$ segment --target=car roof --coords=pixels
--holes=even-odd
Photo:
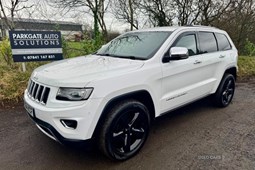
[[[187,30],[191,29],[189,30],[206,31],[214,31],[212,32],[217,31],[217,32],[221,31],[219,32],[223,31],[217,28],[208,26],[197,25],[193,25],[191,26],[171,26],[157,27],[144,29],[133,31],[131,32],[139,32],[160,31],[166,31],[173,32],[177,30],[181,31],[182,30]]]

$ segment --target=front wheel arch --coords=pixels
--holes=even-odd
[[[125,100],[130,99],[136,100],[142,103],[146,106],[149,111],[150,119],[152,122],[155,118],[155,106],[152,98],[150,94],[147,90],[138,90],[140,91],[135,91],[128,93],[123,94],[115,97],[108,101],[103,110],[98,121],[95,129],[93,133],[92,138],[97,138],[98,134],[99,134],[102,124],[112,107],[121,101]]]

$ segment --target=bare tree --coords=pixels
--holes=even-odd
[[[56,7],[68,10],[75,8],[85,7],[86,9],[84,10],[88,10],[87,12],[91,13],[93,17],[94,21],[94,31],[95,37],[98,37],[99,33],[99,25],[102,30],[104,36],[107,37],[107,28],[104,20],[104,16],[109,4],[108,1],[104,0],[50,0]]]
[[[139,25],[138,19],[141,14],[138,5],[137,6],[138,2],[137,0],[113,0],[111,4],[112,9],[114,16],[118,19],[126,22],[130,24],[130,30],[137,29],[138,29]]]
[[[251,39],[255,44],[254,28],[255,30],[255,4],[254,0],[249,0],[243,1],[245,0],[241,0],[237,2],[237,8],[234,12],[235,15],[234,15],[236,19],[235,20],[236,26],[237,24],[236,31],[238,31],[236,35],[237,35],[236,40],[238,48],[243,46],[246,39],[246,38]]]
[[[200,23],[203,25],[209,25],[216,20],[220,18],[220,16],[224,14],[228,9],[230,6],[235,0],[223,0],[225,1],[219,0],[199,0],[198,7],[200,11]]]
[[[44,19],[49,21],[52,20],[59,18],[59,14],[61,17],[61,18],[65,15],[58,10],[54,10],[54,8],[49,6],[47,2],[48,1],[37,0],[33,0],[34,5],[33,6],[33,7],[25,9],[22,12],[22,16],[25,16],[25,18],[34,19]]]
[[[174,9],[176,10],[178,22],[178,25],[191,25],[198,21],[197,20],[201,12],[199,8],[198,9],[199,0],[174,0],[175,7]]]
[[[237,0],[233,2],[232,3],[227,11],[217,20],[212,23],[215,26],[225,30],[229,33],[240,52],[243,53],[243,48],[245,44],[246,39],[248,39],[254,43],[255,43],[255,37],[254,33],[255,25],[255,1],[253,0]]]
[[[172,7],[173,2],[168,0],[142,0],[139,4],[140,8],[142,8],[143,9],[145,14],[148,15],[148,18],[151,23],[155,26],[169,26],[173,24],[174,13],[173,10],[173,5]]]
[[[1,20],[3,20],[8,28],[11,30],[13,30],[15,28],[14,21],[14,17],[16,13],[22,10],[27,8],[31,8],[33,5],[28,6],[24,5],[28,0],[10,0],[9,2],[2,0],[0,0],[0,16]]]

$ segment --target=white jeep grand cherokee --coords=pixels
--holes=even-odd
[[[147,138],[152,120],[156,117],[189,103],[207,96],[212,95],[216,106],[225,107],[229,105],[234,95],[238,55],[237,50],[226,32],[212,27],[194,26],[187,27],[165,27],[142,30],[125,33],[105,45],[94,54],[55,62],[40,67],[34,70],[24,95],[25,107],[30,116],[40,130],[51,138],[61,143],[83,141],[94,139],[104,154],[113,159],[124,160],[133,156],[141,149]]]

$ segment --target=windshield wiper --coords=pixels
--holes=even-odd
[[[109,56],[120,58],[126,59],[137,60],[137,59],[140,60],[147,60],[144,58],[130,55],[130,56],[114,55],[113,54]]]
[[[135,56],[117,56],[115,57],[127,59],[135,60],[139,59],[137,60],[146,60],[144,58]]]
[[[95,53],[95,55],[104,56],[113,56],[107,53],[103,54],[97,53]]]
[[[126,56],[116,55],[107,53],[103,54],[105,53],[99,54],[101,53],[96,53],[96,55],[103,56],[107,56],[119,58],[129,59],[134,60],[138,60],[136,59],[141,60],[147,60],[145,58],[134,56]]]

